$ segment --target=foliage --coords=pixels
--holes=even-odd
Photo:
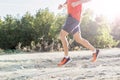
[[[112,29],[111,34],[112,34],[114,39],[118,41],[119,41],[119,44],[116,46],[120,47],[120,21],[120,17],[116,18],[117,19],[113,22],[112,26]]]
[[[113,40],[113,38],[110,34],[108,29],[106,28],[108,27],[100,27],[98,33],[99,31],[99,36],[98,34],[97,39],[98,43],[96,43],[100,46],[98,47],[104,48],[109,47],[110,48],[117,45],[119,43],[117,41]]]
[[[7,48],[13,49],[14,49],[14,48],[17,44],[17,42],[15,34],[15,30],[17,26],[16,23],[16,21],[12,16],[8,15],[4,18],[6,19],[3,21],[1,26],[0,27],[0,47],[4,49],[9,49]]]
[[[35,15],[32,15],[28,12],[19,19],[15,18],[10,15],[6,15],[2,21],[0,18],[0,48],[2,49],[6,49],[9,53],[9,49],[21,49],[25,51],[31,51],[32,48],[32,50],[41,51],[51,51],[55,50],[58,51],[63,50],[62,47],[61,43],[59,39],[59,33],[61,29],[61,28],[64,23],[66,16],[61,14],[55,15],[46,8],[46,9],[43,10],[43,9],[38,10]],[[103,48],[116,46],[118,43],[118,42],[114,40],[112,36],[110,35],[111,31],[109,27],[111,26],[106,22],[105,18],[100,16],[100,17],[93,18],[93,14],[91,10],[89,9],[87,9],[83,14],[81,21],[81,33],[83,38],[87,39],[90,43],[96,47]],[[72,45],[76,45],[76,43],[71,39],[71,35],[68,39],[69,39],[69,43],[70,43],[72,47],[71,48],[70,50],[74,50],[74,46]]]
[[[111,36],[110,34],[111,30],[110,29],[110,25],[109,25],[104,17],[105,16],[98,16],[94,19],[96,20],[92,20],[90,16],[91,16],[90,12],[86,11],[86,12],[83,17],[81,24],[81,28],[82,36],[86,39],[92,44],[96,47],[101,48],[113,47],[117,45],[118,43],[118,41],[113,40],[112,34]],[[89,17],[86,17],[87,16]],[[88,22],[85,22],[86,21]]]

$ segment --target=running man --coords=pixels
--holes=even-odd
[[[68,14],[66,21],[60,32],[60,39],[62,43],[64,51],[64,57],[58,65],[59,66],[61,66],[71,61],[71,60],[68,54],[68,42],[66,36],[68,36],[68,34],[74,35],[73,36],[73,37],[77,43],[78,42],[80,44],[81,44],[85,47],[91,50],[93,54],[92,61],[93,62],[95,62],[97,58],[99,51],[100,50],[98,50],[91,45],[88,41],[81,37],[81,33],[79,24],[80,22],[81,13],[82,9],[82,4],[87,2],[91,0],[66,0],[66,1],[62,6],[61,3],[58,7],[58,9],[62,9],[65,5],[67,6],[67,10]]]

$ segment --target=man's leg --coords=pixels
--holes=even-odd
[[[83,45],[85,47],[93,51],[97,50],[88,42],[88,41],[81,37],[81,33],[80,32],[76,32],[73,36],[76,42],[78,42],[78,43]]]
[[[74,35],[74,37],[75,41],[81,44],[85,47],[89,49],[93,52],[92,62],[95,62],[97,58],[99,51],[100,50],[96,50],[88,41],[81,37],[81,33],[80,32],[76,32]]]
[[[64,55],[67,56],[68,56],[68,42],[66,37],[68,34],[66,31],[62,30],[61,29],[60,36],[60,40],[61,40],[64,51]]]
[[[66,37],[68,34],[66,31],[62,30],[61,30],[60,34],[60,38],[63,46],[64,52],[64,57],[58,65],[59,66],[61,66],[65,64],[70,62],[71,60],[69,56],[68,55],[68,42]]]

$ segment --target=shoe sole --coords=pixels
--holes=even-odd
[[[71,61],[72,63],[72,59],[69,60],[69,61],[62,65],[58,65],[59,67],[64,66],[70,63]]]

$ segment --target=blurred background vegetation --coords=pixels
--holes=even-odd
[[[0,19],[0,52],[4,50],[16,50],[32,52],[41,51],[39,52],[48,51],[62,51],[63,49],[61,43],[61,42],[59,39],[59,33],[61,29],[62,25],[63,25],[67,15],[59,14],[56,15],[48,10],[49,9],[41,9],[37,11],[35,15],[32,15],[28,12],[19,19],[20,18],[16,18],[10,15],[7,15],[3,18],[5,19]],[[93,45],[98,48],[107,48],[120,47],[120,19],[115,20],[114,22],[110,23],[103,17],[105,16],[99,16],[93,17],[92,11],[89,9],[87,9],[87,10],[83,12],[80,27],[81,25],[81,31],[82,37],[86,39]],[[68,38],[70,46],[70,50],[80,50],[85,48],[81,45],[77,44],[72,37],[73,36],[69,36]]]

